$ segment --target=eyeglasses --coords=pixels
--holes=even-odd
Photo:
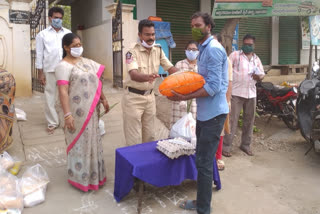
[[[191,51],[198,51],[198,49],[194,48],[193,49],[189,48],[186,50]]]

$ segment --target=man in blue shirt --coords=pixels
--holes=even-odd
[[[190,210],[197,210],[197,214],[209,214],[210,210],[212,194],[213,166],[213,162],[218,145],[220,137],[226,117],[229,112],[229,109],[226,98],[226,94],[228,86],[228,67],[227,56],[224,48],[211,34],[214,24],[212,17],[208,13],[196,12],[191,18],[192,35],[193,39],[199,42],[199,49],[200,53],[197,61],[198,69],[198,73],[202,75],[206,82],[204,86],[196,92],[186,95],[177,94],[173,92],[176,95],[168,98],[174,101],[187,100],[196,98],[197,102],[197,117],[196,134],[197,138],[196,155],[196,164],[198,172],[197,185],[197,201],[190,200],[183,202],[179,207]]]

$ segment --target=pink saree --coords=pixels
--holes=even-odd
[[[98,120],[99,122],[99,112],[98,108],[102,87],[102,83],[100,79],[105,67],[89,59],[82,58],[73,68],[70,75],[69,81],[57,81],[58,85],[69,84],[69,103],[71,112],[73,116],[76,131],[72,132],[67,129],[65,131],[65,135],[67,144],[68,174],[68,182],[75,187],[83,191],[96,190],[106,182],[106,178],[105,163],[103,159],[103,151],[101,137],[99,133]]]

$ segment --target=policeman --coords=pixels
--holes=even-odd
[[[171,74],[177,71],[177,70],[167,58],[160,46],[155,44],[155,34],[154,23],[151,21],[146,19],[140,21],[138,26],[140,42],[135,45],[133,49],[126,53],[126,61],[128,74],[125,83],[126,90],[124,94],[122,102],[123,116],[124,132],[127,145],[133,145],[145,142],[155,141],[155,118],[156,114],[155,97],[153,93],[154,83],[155,79],[159,77],[158,72],[160,65]]]

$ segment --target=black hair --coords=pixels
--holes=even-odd
[[[144,19],[140,21],[138,27],[139,33],[142,33],[143,28],[146,27],[154,27],[154,23],[151,21],[147,19]]]
[[[188,46],[191,44],[196,44],[194,45],[198,46],[198,43],[197,42],[192,40],[193,41],[189,41],[185,47],[185,50],[187,50]]]
[[[217,39],[219,43],[222,43],[222,37],[220,33],[214,33],[213,36]]]
[[[255,44],[256,39],[253,35],[249,34],[247,34],[243,37],[243,41],[248,39],[252,39],[254,42]]]
[[[48,16],[51,17],[53,16],[53,13],[58,13],[62,14],[63,17],[64,15],[64,10],[60,7],[53,7],[49,9]]]
[[[212,32],[215,26],[214,20],[213,20],[212,16],[207,13],[199,12],[197,12],[195,13],[191,16],[191,20],[199,17],[203,17],[202,18],[206,26],[210,25],[211,26],[211,30]]]
[[[67,53],[64,48],[64,46],[68,46],[72,44],[74,39],[78,38],[79,39],[81,40],[81,38],[77,35],[73,33],[69,33],[65,35],[64,36],[62,39],[63,56],[63,58],[66,57]]]

